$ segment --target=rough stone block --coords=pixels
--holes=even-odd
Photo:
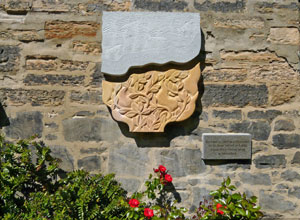
[[[297,94],[299,91],[299,84],[290,83],[286,82],[282,82],[284,83],[275,83],[269,86],[270,100],[271,105],[275,106],[291,102],[297,95]]]
[[[95,70],[91,77],[92,77],[90,84],[93,86],[97,87],[99,87],[97,88],[102,87],[102,81],[104,78],[103,74],[101,72],[101,64],[99,63],[97,63],[95,69]]]
[[[132,5],[132,1],[130,0],[121,0],[117,1],[107,0],[103,0],[101,1],[96,1],[79,4],[79,8],[81,13],[88,14],[86,15],[100,14],[104,11],[128,11],[130,10]]]
[[[206,66],[202,73],[204,82],[241,82],[246,80],[247,78],[247,71],[244,69],[228,69],[214,70],[212,67]]]
[[[168,123],[182,121],[191,116],[195,109],[198,96],[198,88],[197,83],[200,77],[200,65],[198,64],[191,68],[186,70],[170,69],[166,71],[150,71],[145,73],[135,74],[131,74],[129,78],[124,82],[118,83],[106,81],[102,81],[103,95],[103,102],[111,108],[114,119],[128,124],[130,132],[163,132],[165,127]]]
[[[50,56],[28,56],[27,58],[26,56],[26,61],[25,68],[28,70],[42,70],[46,71],[57,70],[58,68],[58,61],[56,57]]]
[[[298,45],[299,43],[299,41],[300,37],[298,28],[289,28],[282,27],[278,28],[271,28],[270,30],[270,34],[268,37],[268,41],[275,44],[281,44]]]
[[[202,154],[200,150],[201,149],[183,149],[181,150],[176,149],[172,150],[166,150],[158,151],[156,154],[155,158],[157,158],[157,164],[164,164],[172,174],[172,176],[177,177],[181,177],[190,175],[194,175],[202,173],[205,171],[206,167],[203,161],[202,160]]]
[[[218,28],[222,28],[239,29],[261,29],[265,27],[265,25],[263,19],[254,18],[252,19],[216,19],[214,22],[214,26]]]
[[[57,90],[49,90],[51,91],[43,90],[35,90],[15,89],[0,89],[0,97],[7,97],[7,99],[11,104],[12,105],[23,105],[29,103],[33,106],[37,106],[41,105],[48,106],[55,106],[63,104],[64,99],[65,95],[65,91]]]
[[[33,0],[32,5],[32,9],[33,11],[42,12],[57,12],[55,13],[68,12],[73,11],[71,6],[69,3],[72,1],[64,0],[54,0],[56,1],[50,0]]]
[[[57,136],[52,134],[47,134],[45,137],[46,140],[56,140],[57,138]]]
[[[163,64],[171,61],[183,63],[191,60],[199,54],[201,45],[200,22],[200,16],[196,13],[174,13],[152,12],[104,12],[102,17],[103,21],[102,30],[102,65],[101,70],[105,73],[115,75],[124,75],[130,67],[137,66],[142,66],[150,63]]]
[[[2,74],[1,72],[9,72],[13,73],[17,71],[19,67],[18,67],[20,59],[20,53],[19,55],[20,50],[19,47],[15,46],[12,46],[0,45],[0,75]]]
[[[207,12],[205,11],[210,11],[226,13],[235,12],[241,12],[245,10],[246,3],[245,0],[239,0],[231,1],[225,0],[221,1],[203,0],[195,0],[194,5],[194,6],[197,10]]]
[[[278,110],[266,110],[268,111],[254,110],[256,111],[252,111],[248,112],[248,115],[247,115],[249,119],[262,119],[266,120],[271,123],[277,116],[282,115],[282,112]]]
[[[265,155],[259,156],[254,159],[255,166],[260,169],[263,168],[281,168],[279,167],[285,168],[286,166],[286,160],[285,155],[281,154],[277,154],[279,155]]]
[[[121,183],[121,187],[125,189],[127,192],[132,193],[136,192],[138,191],[141,184],[141,181],[137,180],[138,179],[120,178],[116,178],[118,181],[119,182]]]
[[[296,186],[292,187],[294,188],[288,190],[288,195],[291,196],[295,197],[299,199],[300,199],[300,187]]]
[[[14,38],[20,41],[24,42],[39,41],[43,41],[44,39],[44,35],[42,31],[30,30],[26,31],[14,31],[13,34]]]
[[[149,149],[141,148],[137,148],[136,146],[127,144],[128,145],[119,146],[115,146],[110,148],[109,155],[108,168],[108,172],[116,173],[116,175],[125,176],[132,176],[145,177],[147,174],[147,163],[149,163],[149,159],[148,152],[149,154]]]
[[[101,52],[101,46],[99,42],[95,42],[79,41],[75,41],[72,43],[72,47],[75,52],[77,52],[90,55],[99,55]]]
[[[98,105],[103,103],[102,100],[102,93],[99,91],[91,91],[83,92],[75,91],[71,91],[70,98],[71,102],[76,102],[82,104],[98,104]]]
[[[177,0],[176,1],[168,0],[154,1],[150,0],[146,1],[142,0],[137,0],[135,1],[134,2],[134,7],[140,9],[142,9],[152,11],[183,11],[188,5],[189,4],[185,1]]]
[[[84,141],[82,142],[95,141],[97,142],[102,141],[115,141],[119,139],[116,137],[122,137],[120,130],[116,122],[110,119],[102,118],[96,118],[92,119],[88,118],[72,118],[63,120],[62,125],[63,123],[63,133],[66,141],[72,142],[77,141]]]
[[[83,71],[87,70],[87,69],[89,62],[76,61],[68,60],[61,60],[60,65],[59,63],[59,67],[61,70],[74,71]]]
[[[79,169],[83,169],[90,172],[93,171],[100,171],[101,169],[101,161],[100,157],[96,156],[89,156],[78,160],[78,167]]]
[[[23,1],[15,0],[6,0],[5,3],[5,9],[8,13],[13,14],[25,14],[29,11],[31,10],[32,2],[32,0],[21,0]]]
[[[289,119],[285,120],[280,120],[276,121],[274,127],[274,131],[291,131],[295,130],[295,126],[293,120]]]
[[[41,113],[41,112],[36,111],[34,112],[27,112],[17,113],[17,114],[16,118],[10,118],[10,125],[4,128],[6,129],[4,129],[6,136],[7,136],[14,139],[23,139],[28,138],[36,134],[39,138],[40,137],[42,136],[43,128],[43,120],[42,122],[43,117]]]
[[[255,185],[272,185],[271,179],[269,175],[270,174],[262,174],[264,173],[256,174],[252,174],[244,172],[245,173],[240,173],[239,176],[240,177],[242,182],[246,184]]]
[[[262,208],[262,210],[272,210],[281,212],[285,212],[293,210],[297,207],[296,204],[295,204],[290,201],[285,200],[285,198],[279,194],[273,193],[268,194],[261,190],[259,196],[259,206],[263,207]]]
[[[300,151],[299,151],[295,153],[291,163],[294,164],[300,164]]]
[[[71,38],[78,35],[88,37],[95,37],[100,26],[98,23],[86,21],[76,22],[78,21],[69,21],[71,22],[55,20],[57,21],[47,21],[45,24],[45,37],[46,39],[57,38],[63,39],[67,38]]]
[[[294,182],[294,181],[297,182],[300,180],[300,174],[298,172],[290,170],[287,170],[281,173],[281,178],[287,181]]]
[[[74,170],[74,161],[73,157],[70,153],[65,146],[50,146],[51,151],[51,155],[56,158],[60,159],[59,167],[63,170],[65,171],[69,171],[69,172]]]
[[[273,145],[279,149],[299,148],[300,148],[300,135],[298,134],[277,134],[272,137],[273,142]]]
[[[212,84],[208,84],[204,86],[204,93],[202,98],[202,102],[204,106],[234,106],[243,107],[247,105],[256,106],[265,106],[268,101],[268,88],[264,85],[228,85]]]
[[[213,113],[212,113],[214,117],[222,119],[237,119],[241,120],[242,119],[242,115],[241,110],[226,111],[222,110],[218,111],[219,110],[213,110]]]
[[[261,121],[253,122],[245,121],[241,121],[243,122],[234,123],[230,124],[229,132],[244,133],[249,133],[251,134],[253,139],[259,141],[263,140],[267,140],[270,134],[271,128],[269,123]]]
[[[35,86],[38,85],[54,85],[56,84],[64,86],[74,86],[83,85],[85,77],[86,76],[76,76],[68,75],[48,74],[40,75],[34,74],[28,74],[23,81],[25,85]]]

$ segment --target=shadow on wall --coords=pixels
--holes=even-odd
[[[203,94],[204,90],[203,79],[202,74],[198,84],[199,92],[194,113],[187,119],[183,121],[179,122],[175,122],[167,124],[164,132],[158,133],[141,133],[143,132],[135,133],[129,132],[129,128],[127,124],[117,121],[121,131],[123,135],[127,137],[134,138],[136,143],[138,147],[169,147],[172,139],[178,136],[188,135],[189,134],[198,127],[200,120],[199,118],[202,112],[201,98]],[[190,68],[194,66],[200,62],[200,66],[201,72],[205,69],[205,62],[206,58],[205,49],[205,37],[201,29],[201,49],[199,55],[189,62],[185,64],[181,64],[169,63],[165,65],[161,66],[155,65],[148,65],[142,68],[131,68],[125,76],[117,78],[115,77],[105,76],[105,79],[110,81],[121,82],[127,80],[131,73],[139,73],[156,70],[161,71],[165,71],[169,69],[185,69]],[[109,110],[111,114],[111,110],[109,109]]]
[[[1,102],[0,103],[0,130],[2,127],[9,126],[10,124],[9,120],[6,114],[3,106]]]

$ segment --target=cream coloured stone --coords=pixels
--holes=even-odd
[[[171,61],[180,63],[184,63],[191,60],[199,54],[201,45],[200,22],[200,15],[197,13],[181,13],[159,12],[103,12],[102,35],[102,72],[113,75],[124,75],[130,67],[141,66],[152,63],[159,64],[164,64]]]

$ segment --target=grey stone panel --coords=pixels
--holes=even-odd
[[[295,130],[295,126],[293,121],[291,120],[278,120],[277,122],[276,120],[274,127],[274,131],[291,131]]]
[[[299,148],[300,148],[300,135],[298,134],[277,134],[273,136],[273,145],[279,149]]]
[[[17,114],[16,118],[11,118],[10,121],[10,126],[5,127],[4,131],[7,136],[14,139],[23,139],[31,137],[31,136],[36,135],[39,137],[43,136],[42,135],[43,129],[43,123],[42,121],[43,117],[41,113],[42,112],[35,111],[33,112],[21,112]]]
[[[83,169],[90,172],[91,171],[99,171],[101,168],[101,161],[100,157],[96,156],[87,156],[89,157],[85,157],[79,160],[78,160],[77,164],[79,169]]]
[[[157,64],[164,64],[171,61],[179,63],[184,63],[189,61],[196,57],[199,53],[201,44],[200,23],[200,17],[198,13],[177,13],[155,12],[103,12],[102,21],[103,19],[102,32],[102,62],[101,71],[108,74],[115,75],[124,75],[130,67],[141,66],[152,63]]]
[[[285,168],[286,166],[286,160],[285,155],[281,154],[277,154],[279,155],[267,155],[259,156],[254,159],[255,166],[260,169],[263,168]]]
[[[257,185],[271,185],[271,179],[269,175],[267,174],[259,173],[261,174],[252,174],[244,172],[245,173],[240,173],[239,176],[244,184]]]

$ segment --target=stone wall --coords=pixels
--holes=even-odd
[[[68,170],[83,168],[92,172],[116,173],[117,177],[128,191],[138,190],[149,173],[159,164],[164,164],[174,176],[174,185],[186,207],[196,207],[201,199],[205,196],[221,182],[223,177],[230,176],[235,184],[249,195],[253,194],[259,196],[259,203],[267,216],[296,219],[300,213],[300,79],[298,70],[299,30],[299,4],[297,0],[225,0],[221,1],[207,0],[71,0],[1,0],[0,9],[0,101],[4,108],[1,107],[1,122],[6,114],[11,124],[2,129],[8,139],[25,138],[35,133],[51,147],[54,155],[63,159],[62,168]],[[191,118],[183,122],[168,125],[164,133],[152,134],[130,133],[127,126],[113,120],[101,97],[101,82],[104,77],[100,70],[101,64],[101,15],[103,10],[114,11],[165,11],[198,12],[201,16],[201,22],[203,45],[200,56],[202,69],[201,92],[196,110]],[[205,164],[201,159],[202,144],[201,135],[205,132],[244,132],[252,134],[253,140],[252,163],[230,161],[218,164]]]

